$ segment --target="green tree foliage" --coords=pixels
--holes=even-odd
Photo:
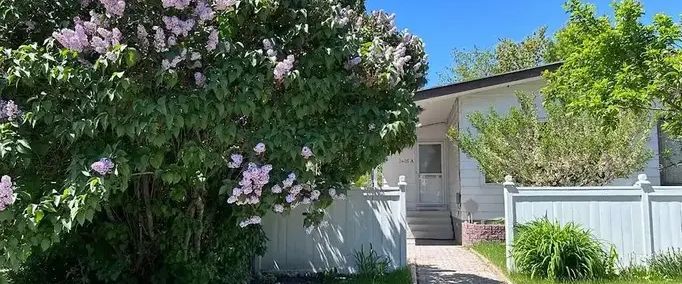
[[[589,111],[609,124],[615,124],[620,112],[624,109],[636,110],[645,113],[654,108],[663,119],[663,128],[675,136],[682,135],[682,97],[680,93],[682,81],[682,55],[679,49],[682,34],[679,23],[668,16],[660,14],[654,16],[651,24],[643,24],[642,17],[644,10],[642,4],[634,0],[625,0],[613,3],[615,17],[611,20],[605,16],[597,16],[593,5],[581,3],[577,0],[569,0],[565,6],[570,16],[569,22],[557,33],[555,51],[564,62],[562,68],[547,76],[549,83],[543,92],[551,99],[565,104],[573,111]]]
[[[482,49],[475,47],[470,50],[464,50],[456,49],[452,52],[453,60],[453,64],[445,74],[441,74],[441,80],[445,83],[453,83],[491,76],[497,74],[519,70],[539,66],[543,64],[557,61],[557,58],[552,51],[552,40],[546,36],[546,27],[541,27],[532,34],[521,41],[517,42],[507,38],[501,39],[493,49]]]
[[[564,106],[545,102],[546,118],[539,114],[531,96],[519,94],[520,107],[511,108],[507,114],[502,114],[493,110],[489,113],[474,112],[468,116],[474,131],[459,132],[454,128],[450,130],[449,136],[465,154],[476,160],[489,179],[498,182],[503,181],[505,175],[511,175],[519,184],[528,185],[561,186],[588,185],[604,185],[617,178],[627,177],[634,172],[643,168],[651,154],[647,147],[650,125],[646,121],[635,115],[623,113],[619,115],[619,122],[614,129],[600,127],[600,120],[586,114],[577,114],[569,115]]]
[[[13,268],[13,278],[30,282],[211,282],[242,283],[248,277],[252,256],[262,252],[266,241],[258,224],[264,214],[287,213],[292,206],[307,206],[305,226],[313,226],[323,220],[323,211],[350,181],[380,164],[386,156],[414,143],[418,109],[412,101],[413,92],[425,84],[426,61],[421,39],[395,29],[394,17],[381,12],[365,13],[363,1],[323,1],[219,0],[206,2],[177,0],[133,1],[37,0],[33,1],[0,1],[0,177],[0,203],[0,269]]]

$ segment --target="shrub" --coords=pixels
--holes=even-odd
[[[657,254],[648,261],[649,270],[655,275],[660,277],[667,278],[678,278],[682,277],[682,250],[671,250]]]
[[[386,156],[414,143],[418,109],[413,100],[414,91],[425,84],[426,62],[422,40],[396,28],[394,17],[383,12],[366,13],[363,0],[308,0],[286,1],[262,0],[136,0],[39,0],[31,1],[0,1],[0,212],[0,268],[29,272],[51,267],[46,279],[62,279],[66,282],[164,282],[170,278],[182,283],[242,283],[248,279],[250,258],[263,251],[266,240],[259,224],[265,214],[285,214],[298,205],[306,207],[305,227],[319,223],[326,209],[351,180],[377,166]]]
[[[586,114],[570,113],[561,105],[545,101],[546,118],[541,117],[532,96],[520,92],[517,97],[521,106],[511,108],[507,114],[502,114],[493,110],[489,113],[474,112],[468,116],[475,131],[461,131],[452,127],[448,135],[466,154],[476,160],[489,180],[501,183],[506,175],[512,175],[519,184],[528,185],[560,186],[581,185],[604,185],[615,179],[626,177],[644,167],[651,154],[647,146],[650,124],[646,118],[623,112],[617,125],[612,129],[601,127],[602,122]]]
[[[517,226],[517,233],[512,246],[512,255],[518,272],[530,274],[531,278],[539,277],[543,278],[572,280],[579,279],[591,279],[609,276],[613,274],[617,258],[614,248],[608,252],[603,249],[599,241],[594,238],[589,231],[582,229],[579,225],[572,223],[561,225],[544,218],[529,223]]]

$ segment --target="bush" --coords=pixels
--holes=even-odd
[[[561,280],[592,279],[611,276],[614,272],[617,256],[613,248],[608,252],[602,248],[600,242],[593,237],[589,231],[582,229],[578,224],[570,223],[563,226],[544,218],[517,227],[517,234],[513,243],[512,254],[518,272],[530,274],[532,278],[540,277]]]
[[[476,112],[467,115],[474,129],[460,131],[456,128],[451,128],[448,135],[464,153],[478,162],[487,179],[501,183],[506,175],[512,175],[519,184],[527,185],[560,186],[593,185],[604,185],[618,178],[624,178],[643,168],[651,156],[651,152],[647,146],[649,137],[650,123],[646,116],[636,116],[630,113],[622,112],[616,125],[612,128],[602,127],[602,122],[586,114],[575,112],[568,112],[564,106],[544,100],[543,106],[546,113],[546,118],[542,117],[531,95],[519,93],[518,98],[520,106],[511,108],[506,115],[492,110],[488,113]]]
[[[413,92],[425,84],[426,62],[422,40],[396,28],[394,17],[383,12],[367,13],[362,0],[302,0],[298,1],[242,0],[173,1],[69,0],[0,1],[0,213],[0,272],[10,269],[36,282],[118,282],[243,283],[250,277],[250,260],[265,249],[266,241],[259,223],[266,214],[286,214],[295,206],[306,206],[305,227],[321,222],[325,210],[352,180],[383,162],[385,157],[414,143],[418,109],[413,100]],[[34,271],[46,271],[45,275],[23,275]]]
[[[682,250],[678,249],[679,250],[670,250],[666,252],[660,253],[656,255],[648,261],[649,269],[654,275],[665,278],[678,278],[682,277]]]

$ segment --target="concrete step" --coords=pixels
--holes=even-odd
[[[454,233],[451,221],[450,212],[448,211],[407,211],[407,217],[408,225],[410,229],[408,236],[410,238],[437,239],[454,239]]]
[[[452,221],[451,220],[449,216],[445,217],[407,217],[407,220],[408,224],[448,224]]]
[[[452,231],[444,232],[431,232],[417,231],[413,231],[412,234],[412,238],[417,239],[427,239],[446,240],[450,240],[454,239],[454,235]]]
[[[407,217],[450,217],[450,212],[448,211],[415,211],[411,210],[406,212]]]

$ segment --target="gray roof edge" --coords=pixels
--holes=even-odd
[[[555,62],[535,67],[509,72],[472,80],[441,86],[421,90],[416,92],[414,96],[414,100],[417,101],[454,94],[467,91],[504,84],[541,76],[544,71],[552,71],[558,69],[562,64],[562,62]]]

